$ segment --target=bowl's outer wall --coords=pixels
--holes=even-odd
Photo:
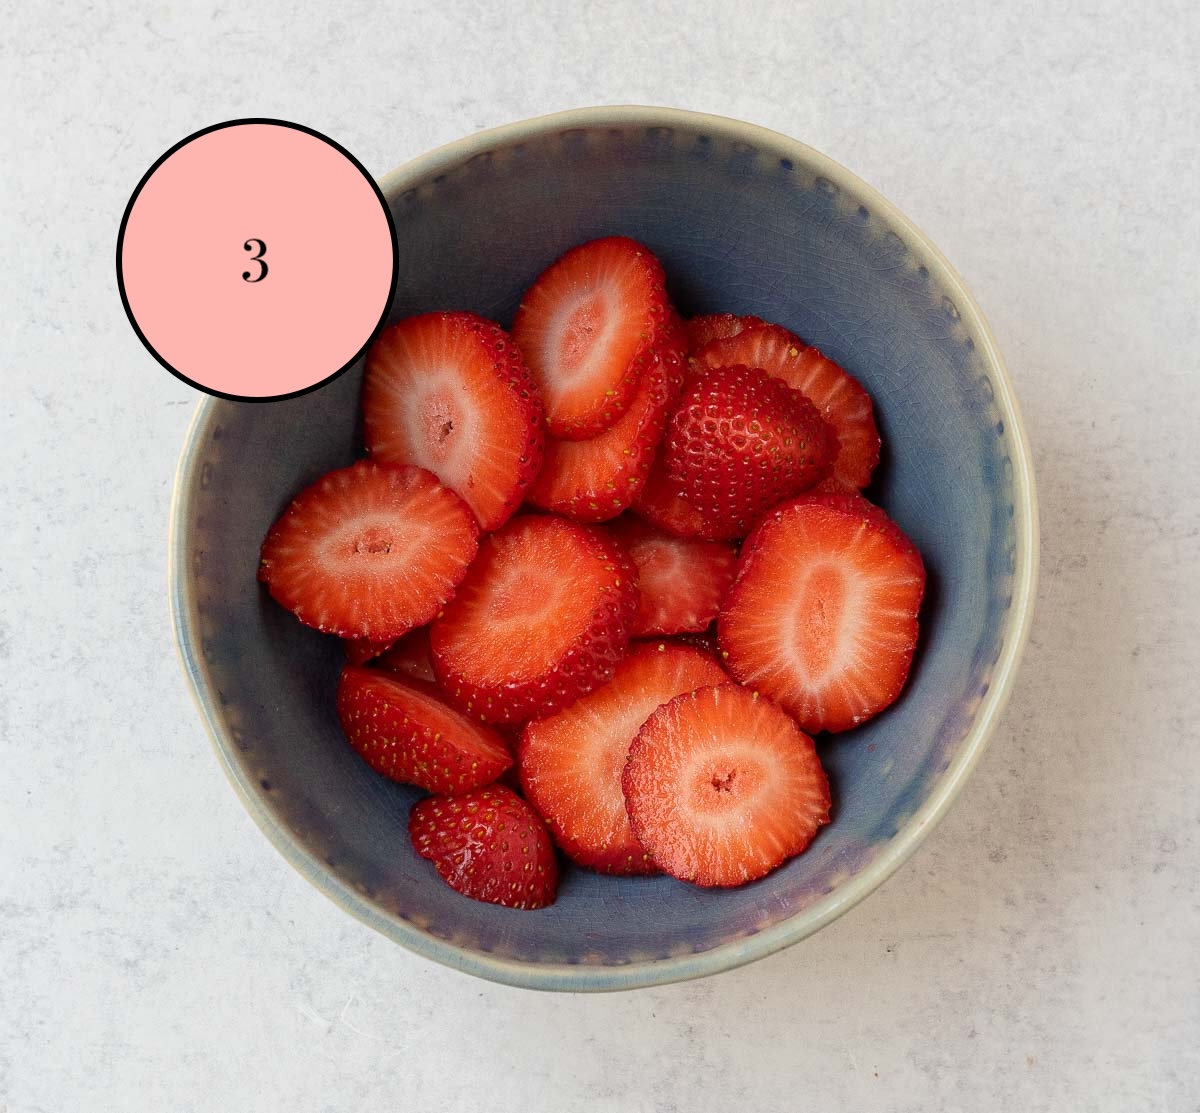
[[[847,367],[872,393],[886,448],[879,479],[871,491],[917,543],[930,573],[921,647],[907,692],[896,706],[859,730],[820,742],[834,788],[835,818],[808,852],[758,883],[732,891],[702,891],[669,879],[620,879],[567,870],[558,902],[532,915],[465,900],[440,883],[407,842],[406,812],[419,793],[378,778],[345,745],[335,718],[333,692],[341,655],[338,643],[306,629],[270,601],[254,580],[260,539],[291,495],[329,469],[347,464],[361,452],[357,413],[361,366],[315,393],[270,405],[212,401],[196,426],[175,530],[186,572],[177,606],[186,665],[195,677],[231,774],[300,868],[379,928],[436,958],[507,980],[547,985],[522,964],[582,964],[555,985],[587,988],[591,969],[694,956],[674,965],[674,978],[737,964],[739,943],[790,918],[827,920],[838,889],[873,864],[942,781],[971,733],[1006,639],[1016,636],[1011,612],[1017,563],[1013,456],[1024,451],[996,404],[996,372],[919,248],[865,197],[821,174],[823,164],[741,139],[735,126],[624,126],[553,128],[440,168],[437,174],[389,197],[400,243],[400,272],[391,319],[433,309],[467,308],[509,324],[522,289],[563,250],[592,237],[623,232],[644,242],[662,258],[680,311],[752,313],[782,323]],[[613,969],[592,983],[623,985]],[[718,947],[724,958],[708,965],[703,956]]]

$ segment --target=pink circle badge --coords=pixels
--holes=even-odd
[[[117,282],[129,320],[147,349],[173,374],[207,393],[238,400],[267,401],[302,394],[334,378],[359,358],[385,320],[396,282],[397,248],[394,225],[381,191],[362,165],[344,148],[309,128],[279,120],[251,119],[218,124],[187,137],[159,159],[140,181],[127,206],[117,244]]]

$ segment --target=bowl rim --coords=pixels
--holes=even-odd
[[[390,202],[414,184],[486,150],[573,128],[673,126],[707,132],[767,149],[811,166],[835,185],[863,198],[894,228],[904,232],[940,285],[952,294],[982,358],[992,371],[995,402],[1004,420],[1012,448],[1015,548],[1014,590],[993,677],[955,759],[942,771],[932,791],[867,868],[801,912],[760,932],[703,951],[617,965],[524,962],[466,949],[385,913],[322,863],[266,804],[235,756],[237,751],[201,651],[198,603],[189,559],[191,510],[202,445],[207,443],[221,400],[202,398],[190,424],[176,470],[168,529],[168,589],[174,640],[187,685],[226,776],[254,821],[284,858],[316,888],[363,923],[418,954],[442,964],[499,983],[542,990],[587,991],[631,989],[687,980],[735,968],[780,950],[818,931],[867,897],[905,862],[949,809],[984,753],[1011,693],[1020,658],[1028,640],[1038,579],[1039,534],[1037,501],[1029,443],[1010,378],[984,314],[965,283],[934,243],[888,199],[835,160],[789,136],[735,119],[676,108],[622,105],[586,107],[539,116],[481,131],[432,150],[383,175],[378,185]]]

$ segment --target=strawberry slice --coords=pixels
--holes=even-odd
[[[766,323],[760,318],[753,316],[740,317],[730,313],[719,313],[694,317],[685,322],[689,354],[694,355],[713,340],[735,336],[747,328],[760,326]]]
[[[702,366],[717,367],[739,364],[759,368],[809,397],[836,433],[840,446],[833,467],[833,476],[847,488],[858,489],[866,486],[879,459],[880,437],[874,421],[871,399],[859,382],[817,349],[808,345],[778,325],[759,325],[745,328],[734,336],[713,340],[697,353],[696,359]]]
[[[394,643],[394,639],[387,639],[380,641],[374,641],[370,639],[343,639],[343,646],[347,662],[353,665],[362,665],[379,657],[390,649]]]
[[[483,530],[497,529],[514,512],[539,469],[543,450],[543,420],[540,400],[514,340],[497,325],[468,312],[442,312],[410,317],[383,330],[367,357],[362,399],[365,443],[372,458],[385,463],[413,464],[426,468],[467,502]]]
[[[639,382],[670,318],[662,266],[647,248],[623,236],[593,240],[570,250],[541,274],[524,295],[513,324],[513,335],[543,396],[548,430],[553,437],[570,440],[587,439],[612,426],[631,404]]]
[[[432,685],[379,670],[348,665],[343,669],[337,693],[337,711],[342,728],[354,749],[375,771],[397,781],[444,794],[467,792],[490,783],[512,765],[511,753],[496,731],[473,721],[448,704]]]
[[[409,816],[409,835],[416,852],[433,863],[442,879],[456,891],[472,899],[518,909],[540,909],[553,903],[557,893],[558,868],[550,838],[534,810],[508,787],[493,785],[474,792],[451,797],[435,796],[416,803]]]
[[[719,637],[727,666],[736,678],[776,700],[808,731],[844,731],[859,724],[894,702],[906,682],[918,633],[918,613],[925,586],[925,569],[915,546],[883,511],[852,494],[824,493],[807,494],[777,508],[762,520],[744,544],[734,583],[719,618]]]
[[[477,550],[477,525],[467,505],[426,470],[362,461],[327,474],[298,495],[271,528],[263,543],[258,574],[272,596],[305,624],[345,638],[389,641],[428,621],[441,610],[464,575]]]
[[[612,426],[585,442],[547,438],[544,467],[527,495],[529,503],[589,523],[614,518],[630,505],[646,481],[669,409],[675,403],[683,382],[682,331],[670,329],[648,363],[631,405]]]
[[[666,472],[684,498],[699,510],[705,523],[700,535],[709,538],[742,537],[761,514],[778,502],[813,486],[828,475],[838,446],[832,431],[806,396],[758,368],[736,365],[710,369],[689,379],[667,423],[661,457]]]
[[[728,677],[711,656],[692,648],[659,642],[638,645],[618,667],[611,681],[556,714],[527,724],[518,748],[518,764],[525,795],[543,817],[559,846],[577,863],[609,873],[638,874],[657,872],[629,827],[620,779],[632,740],[648,716],[663,703],[701,686],[728,683]]]
[[[737,685],[723,683],[677,697],[651,714],[633,741],[621,780],[632,830],[663,872],[701,886],[733,887],[761,877],[806,848],[829,817],[831,801],[828,782],[811,739],[776,705]]]
[[[522,515],[485,540],[454,600],[431,626],[430,639],[434,670],[442,687],[474,716],[489,722],[509,722],[551,714],[609,679],[617,662],[626,654],[629,626],[638,604],[634,568],[620,545],[598,529],[547,515]]]
[[[429,638],[428,627],[421,627],[409,632],[391,646],[376,659],[376,667],[403,677],[408,677],[429,683],[436,683],[429,652]]]
[[[610,530],[625,547],[637,569],[639,603],[631,631],[633,637],[705,631],[717,616],[724,596],[732,582],[737,554],[731,545],[676,537],[627,515],[610,524]]]

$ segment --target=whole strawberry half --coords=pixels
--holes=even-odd
[[[757,318],[741,318],[737,327],[726,323],[725,330],[695,352],[694,365],[701,368],[743,364],[761,369],[808,397],[831,427],[838,441],[831,478],[846,489],[857,490],[866,487],[879,460],[881,446],[870,397],[864,387],[838,364],[779,325],[766,324]]]
[[[743,537],[757,518],[774,504],[818,484],[829,474],[836,451],[835,437],[814,406],[804,395],[757,368],[739,365],[715,368],[688,381],[667,424],[662,457],[666,474],[677,486],[680,495],[697,510],[706,522],[705,535],[715,538]]]
[[[496,785],[453,797],[433,796],[416,803],[409,816],[409,835],[416,852],[433,863],[442,879],[456,891],[472,899],[518,909],[540,909],[553,903],[557,893],[558,870],[552,843],[544,826],[534,809],[507,787]]]

